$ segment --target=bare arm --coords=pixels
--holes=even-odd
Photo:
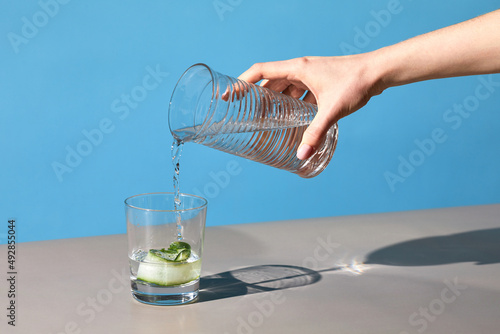
[[[305,57],[283,61],[255,64],[239,78],[254,83],[264,78],[262,86],[299,98],[306,92],[304,100],[318,105],[318,113],[303,137],[297,155],[301,160],[310,157],[330,127],[340,119],[352,113],[365,105],[372,96],[380,94],[387,88],[430,79],[500,72],[500,9],[479,17],[398,43],[372,52],[350,56],[334,57]]]
[[[431,32],[379,50],[375,52],[379,58],[387,63],[382,74],[385,83],[388,87],[401,85],[413,82],[441,78],[500,72],[500,9],[464,22]]]

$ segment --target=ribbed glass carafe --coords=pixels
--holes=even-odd
[[[317,113],[317,106],[268,89],[236,79],[214,71],[204,64],[197,64],[192,66],[182,75],[173,91],[169,107],[169,126],[174,138],[182,142],[194,142],[271,166],[293,172],[304,178],[314,177],[326,168],[336,148],[338,129],[337,124],[331,127],[325,139],[312,156],[306,160],[300,160],[295,156],[304,132]]]

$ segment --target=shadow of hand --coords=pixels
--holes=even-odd
[[[421,266],[438,265],[465,262],[475,262],[480,265],[487,264],[500,263],[500,228],[480,230],[442,236],[429,237],[407,241],[376,250],[370,253],[366,259],[365,264],[379,264],[399,266]]]

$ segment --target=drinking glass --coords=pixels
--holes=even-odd
[[[175,205],[174,201],[175,197],[174,193],[149,193],[132,196],[125,200],[125,208],[127,225],[128,251],[131,275],[131,285],[133,297],[140,302],[155,305],[172,305],[188,303],[195,300],[198,295],[207,205],[207,201],[202,197],[180,193],[180,204]]]

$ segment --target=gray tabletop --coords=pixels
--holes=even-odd
[[[499,333],[500,322],[500,205],[481,206],[249,224],[224,226],[207,228],[203,260],[200,299],[194,304],[163,307],[145,305],[135,301],[130,295],[126,235],[117,235],[25,243],[17,244],[16,327],[8,325],[8,280],[3,278],[0,283],[1,333],[227,333],[397,333]],[[2,268],[7,277],[7,245],[0,245]]]

